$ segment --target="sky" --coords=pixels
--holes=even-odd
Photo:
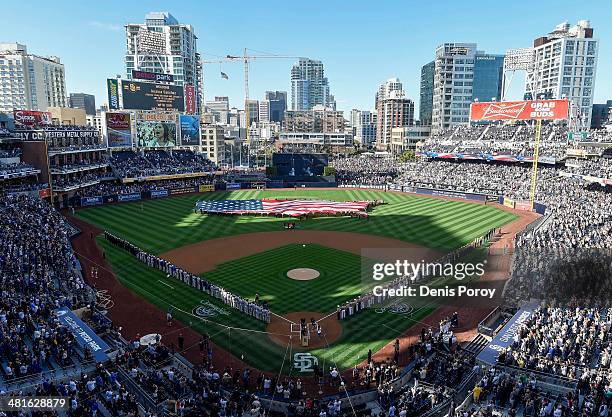
[[[124,24],[143,22],[147,11],[168,11],[182,23],[192,24],[198,37],[198,49],[204,60],[215,60],[228,54],[239,55],[247,47],[255,54],[269,53],[287,56],[302,56],[321,60],[339,109],[348,112],[352,109],[373,109],[375,89],[390,77],[400,77],[408,97],[419,103],[420,67],[433,59],[436,46],[444,42],[476,42],[479,50],[503,54],[507,49],[531,46],[534,39],[551,31],[556,24],[566,21],[573,25],[580,19],[590,20],[595,38],[600,39],[599,59],[595,88],[595,102],[600,103],[612,97],[612,0],[560,0],[464,1],[442,0],[433,1],[391,0],[314,0],[298,2],[284,0],[236,1],[114,1],[59,1],[4,2],[0,7],[3,18],[0,27],[0,42],[17,42],[26,44],[30,53],[59,56],[65,65],[67,91],[95,94],[97,106],[106,102],[105,79],[119,74],[126,75],[123,60],[125,49]],[[231,106],[243,107],[244,93],[243,66],[241,62],[204,64],[204,92],[206,100],[222,95],[229,96]],[[250,98],[262,99],[266,90],[290,90],[290,69],[296,58],[255,60],[250,66]],[[509,98],[521,98],[522,77],[514,79]],[[221,79],[220,70],[228,74],[229,80]]]

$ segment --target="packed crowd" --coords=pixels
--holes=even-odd
[[[612,371],[609,367],[610,353],[612,353],[612,342],[610,330],[612,323],[612,308],[556,308],[548,307],[538,309],[515,331],[512,345],[505,351],[501,352],[498,358],[500,363],[563,376],[572,379],[581,379],[584,374],[597,374],[601,370],[601,376],[609,379],[612,375]],[[600,355],[604,365],[600,370]]]
[[[26,196],[0,196],[0,286],[1,290],[0,305],[0,361],[4,378],[10,380],[71,365],[74,359],[74,339],[71,332],[59,324],[53,310],[62,306],[74,308],[84,305],[89,299],[67,236],[67,228],[62,216],[44,201]]]
[[[173,189],[192,187],[208,184],[213,184],[213,177],[209,175],[208,176],[189,178],[152,181],[154,182],[129,183],[123,184],[112,181],[102,182],[98,184],[78,190],[76,194],[76,198],[109,195],[120,194],[141,193],[154,190]]]
[[[533,373],[523,372],[511,373],[504,369],[496,366],[491,368],[482,375],[473,389],[469,405],[456,413],[456,417],[481,417],[504,416],[513,417],[521,415],[527,417],[567,417],[571,416],[594,417],[607,417],[612,400],[612,392],[609,385],[611,381],[607,378],[594,377],[587,373],[579,380],[575,390],[569,390],[562,393],[551,392],[549,387],[539,381]]]
[[[511,155],[517,157],[533,157],[535,129],[532,125],[521,124],[517,125],[481,125],[461,126],[440,132],[426,140],[422,152],[455,153],[474,155],[486,154],[493,155]],[[547,124],[541,128],[541,136],[542,140],[539,150],[540,157],[544,156],[553,157],[559,159],[564,158],[568,140],[568,128],[564,125]]]
[[[152,150],[139,154],[129,151],[114,152],[111,158],[111,164],[120,177],[125,178],[130,178],[161,175],[181,174],[199,172],[213,172],[214,166],[210,160],[201,155],[185,150],[169,152],[157,150]]]
[[[37,171],[34,167],[29,164],[22,162],[17,163],[7,164],[0,164],[0,176],[6,176],[16,174],[24,175],[33,173]]]
[[[589,159],[579,159],[575,158],[566,160],[565,165],[565,171],[573,174],[586,175],[607,179],[612,179],[612,158],[596,157]]]
[[[369,184],[382,184],[394,181],[400,172],[397,162],[392,158],[363,155],[359,157],[354,157],[340,158],[330,161],[330,165],[336,169],[336,180],[338,183]]]

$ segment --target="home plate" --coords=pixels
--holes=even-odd
[[[288,277],[295,280],[311,280],[316,278],[320,276],[320,272],[314,269],[308,268],[298,268],[287,271],[287,275]]]

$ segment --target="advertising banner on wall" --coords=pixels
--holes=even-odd
[[[47,112],[34,111],[24,110],[14,110],[13,113],[14,119],[16,126],[27,126],[50,125],[52,122],[51,113]]]
[[[562,120],[568,118],[569,106],[568,100],[527,100],[523,101],[491,102],[475,102],[470,105],[470,120],[475,121],[498,120]]]
[[[532,317],[537,307],[537,303],[531,303],[524,306],[515,314],[495,337],[486,346],[479,354],[476,359],[478,363],[483,363],[489,366],[495,365],[499,353],[505,350],[512,345],[515,336],[520,330],[522,325]]]
[[[129,113],[107,112],[105,118],[106,122],[107,144],[110,147],[130,147],[132,142],[131,125],[131,118]]]
[[[151,72],[144,71],[132,70],[132,79],[139,79],[151,81],[168,82],[174,82],[174,76],[171,74],[166,74]]]
[[[185,112],[188,113],[192,114],[196,112],[196,106],[195,89],[193,85],[187,85],[184,87],[185,101]]]
[[[119,101],[119,81],[116,79],[107,79],[107,83],[108,101],[109,109],[115,110],[120,108]]]
[[[186,146],[198,146],[200,143],[200,120],[198,116],[186,115],[180,115],[180,129],[181,145]]]
[[[118,201],[121,202],[136,201],[141,199],[141,194],[139,193],[130,193],[126,194],[118,194]]]
[[[202,184],[200,185],[199,186],[199,192],[211,192],[215,190],[215,188],[213,184]]]
[[[89,349],[96,362],[103,362],[109,358],[105,352],[110,349],[107,343],[103,340],[86,324],[70,310],[66,307],[62,307],[56,311],[56,315],[60,323],[68,328],[74,336],[77,343],[80,347]]]
[[[92,197],[82,197],[81,200],[81,206],[91,206],[96,205],[103,204],[103,200],[102,196],[94,196]]]
[[[185,108],[183,87],[166,84],[158,84],[130,81],[123,80],[121,84],[121,88],[123,100],[123,109],[148,110],[171,110],[184,112]]]
[[[158,121],[138,121],[136,125],[137,147],[172,147],[177,145],[176,122]]]
[[[157,189],[155,190],[151,190],[150,193],[151,198],[161,198],[166,197],[170,194],[169,193],[167,189]]]

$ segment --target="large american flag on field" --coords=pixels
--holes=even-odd
[[[268,199],[260,200],[253,199],[249,200],[230,200],[202,201],[196,202],[196,210],[205,213],[246,214],[257,214],[274,215],[297,216],[308,214],[326,215],[355,214],[367,215],[366,211],[371,202],[365,201],[342,202],[321,200],[278,200]]]

